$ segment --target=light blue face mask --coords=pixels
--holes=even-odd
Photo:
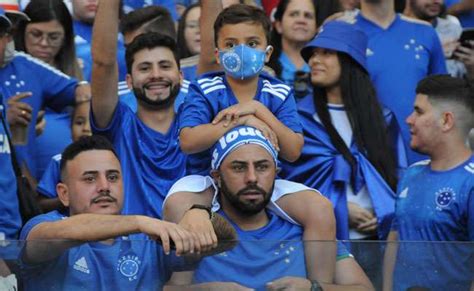
[[[254,76],[260,73],[264,66],[265,62],[266,52],[271,47],[269,46],[266,51],[255,49],[243,44],[242,44],[228,50],[223,50],[219,51],[219,57],[221,65],[224,68],[225,72],[234,78],[243,80]]]

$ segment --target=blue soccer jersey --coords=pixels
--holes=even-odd
[[[162,218],[162,204],[168,191],[175,182],[185,174],[186,156],[181,150],[178,143],[178,131],[176,119],[165,135],[146,126],[128,106],[119,102],[110,123],[107,128],[100,129],[96,126],[91,113],[91,126],[94,133],[104,135],[112,142],[121,162],[123,172],[125,196],[123,210],[123,214],[140,214],[158,218]]]
[[[223,72],[204,74],[203,76],[190,84],[188,93],[179,113],[179,124],[180,130],[186,127],[193,127],[205,124],[211,123],[213,119],[220,111],[238,103],[238,100],[233,93],[227,81]],[[261,74],[258,81],[258,86],[254,100],[259,101],[269,109],[282,123],[295,132],[302,133],[302,128],[297,113],[295,101],[290,87],[284,84],[280,81],[265,74]],[[187,169],[187,174],[195,174],[208,175],[210,168],[211,156],[210,149],[197,154],[189,155]]]
[[[407,149],[409,149],[410,136],[408,127],[405,122],[406,119],[412,111],[415,98],[415,90],[419,81],[430,74],[447,74],[445,60],[440,41],[435,30],[429,24],[397,14],[395,19],[387,28],[383,28],[367,19],[359,13],[356,17],[355,25],[367,34],[369,40],[367,52],[367,64],[370,75],[381,103],[394,112],[400,125]],[[410,150],[408,154],[410,162],[416,162],[424,157]]]
[[[178,21],[179,19],[176,9],[175,1],[163,0],[123,0],[123,8],[125,13],[128,13],[134,10],[145,7],[153,5],[157,5],[166,8],[171,15],[174,21]]]
[[[75,37],[74,41],[75,41],[76,54],[82,69],[83,75],[86,80],[90,82],[92,74],[92,55],[91,51],[92,35],[92,24],[85,23],[81,21],[74,20],[73,24]],[[125,49],[123,41],[123,36],[119,34],[117,42],[117,58],[119,73],[119,81],[124,81],[126,77],[127,71],[125,60]]]
[[[36,155],[35,153],[36,165],[36,173],[34,173],[37,180],[41,179],[53,156],[61,152],[72,142],[71,129],[71,114],[67,111],[60,113],[53,112],[52,110],[46,109],[46,113],[44,117],[46,122],[45,128],[42,134],[36,138],[35,143]]]
[[[349,219],[347,205],[347,191],[349,184],[357,194],[363,187],[367,188],[373,208],[378,220],[378,233],[381,240],[386,238],[390,229],[395,206],[395,193],[368,159],[363,151],[358,148],[351,134],[349,148],[357,163],[357,167],[354,171],[350,165],[342,156],[333,144],[325,128],[318,117],[312,94],[298,101],[298,110],[304,131],[304,145],[300,159],[292,163],[283,162],[280,174],[282,177],[317,189],[331,201],[334,208],[337,225],[337,239],[349,240]],[[405,149],[396,119],[391,111],[385,109],[383,112],[390,144],[392,150],[396,155],[399,170],[405,169],[407,165]],[[336,110],[340,112],[345,109],[329,105],[329,112]],[[333,122],[336,128],[342,123],[333,118]]]
[[[303,231],[302,227],[289,222],[268,210],[269,223],[261,228],[249,231],[243,230],[226,216],[224,212],[220,209],[219,214],[223,215],[236,229],[239,241],[238,245],[231,250],[209,257],[203,258],[194,274],[193,283],[216,282],[235,282],[241,285],[259,290],[265,290],[265,284],[285,276],[290,276],[307,278],[304,251],[304,244],[302,239]],[[338,260],[350,256],[343,244],[338,242],[337,254]]]
[[[12,62],[0,70],[0,88],[1,92],[7,99],[17,94],[24,92],[32,92],[32,96],[24,98],[21,101],[29,104],[33,109],[32,116],[32,121],[36,120],[38,112],[41,108],[48,107],[53,110],[58,112],[67,106],[74,104],[75,89],[77,85],[77,81],[45,63],[26,54],[17,52]],[[36,160],[33,158],[36,154],[35,141],[36,137],[35,128],[35,122],[30,122],[28,129],[28,144],[25,146],[16,146],[18,156],[21,161],[26,161],[30,171],[35,174],[36,168]]]
[[[11,155],[11,150],[8,142],[8,138],[6,132],[7,129],[4,128],[3,123],[0,123],[0,192],[2,196],[0,200],[0,237],[3,239],[17,239],[18,233],[22,223],[19,211],[19,206],[17,196],[17,188],[16,179],[12,164]],[[7,124],[6,120],[5,109],[2,96],[0,94],[0,110],[1,118],[5,118],[5,124]]]
[[[32,266],[24,264],[24,275],[23,280],[26,290],[160,290],[169,278],[172,270],[185,268],[184,262],[173,255],[164,255],[162,248],[154,241],[148,240],[144,234],[136,234],[118,238],[111,244],[106,244],[99,242],[86,243],[68,250],[58,257],[50,261]],[[21,232],[21,239],[25,241],[32,229],[41,223],[57,221],[68,218],[56,211],[34,217],[25,225]]]
[[[310,68],[308,64],[304,63],[303,67],[299,69],[295,66],[286,54],[282,51],[278,61],[280,62],[282,69],[280,76],[281,74],[281,79],[284,83],[293,88],[294,85],[295,75],[297,71],[301,71],[306,73],[310,73]]]
[[[474,241],[474,155],[469,160],[454,168],[446,171],[433,171],[428,162],[419,162],[408,169],[399,186],[393,230],[398,232],[399,241]],[[421,286],[431,288],[431,290],[468,290],[472,280],[474,280],[474,256],[473,247],[460,244],[427,243],[423,244],[411,243],[401,243],[397,257],[394,278],[401,291],[411,286]]]
[[[57,155],[53,156],[43,174],[37,186],[37,192],[42,195],[48,198],[57,198],[56,186],[60,181],[60,168],[61,154]]]

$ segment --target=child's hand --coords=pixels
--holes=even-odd
[[[253,115],[247,115],[239,120],[239,124],[241,125],[245,125],[253,127],[261,131],[265,138],[269,140],[278,152],[280,150],[279,148],[277,135],[275,133],[268,125]]]
[[[219,112],[212,122],[214,125],[218,123],[222,120],[225,120],[224,127],[229,126],[233,121],[235,125],[238,123],[241,116],[251,115],[256,113],[257,107],[259,102],[255,101],[248,101],[250,102],[241,103],[231,106]]]

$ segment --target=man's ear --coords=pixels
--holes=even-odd
[[[211,177],[212,177],[219,187],[220,187],[220,181],[221,177],[220,176],[220,172],[217,170],[212,170],[210,173]]]
[[[453,112],[449,111],[447,111],[442,113],[442,121],[441,119],[442,124],[441,127],[443,131],[448,131],[452,129],[455,125],[455,118]]]
[[[70,200],[68,188],[66,184],[59,182],[56,186],[56,190],[58,197],[61,202],[65,207],[69,207],[69,204]]]
[[[126,79],[127,87],[131,90],[133,89],[132,78],[130,74],[126,74]]]

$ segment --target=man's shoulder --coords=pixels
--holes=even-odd
[[[192,85],[198,87],[201,92],[205,95],[218,91],[226,89],[226,85],[224,81],[225,76],[223,72],[211,72],[202,75],[194,81],[193,80]]]
[[[28,68],[28,73],[36,77],[32,71],[30,70],[40,70],[43,72],[51,71],[50,72],[61,76],[65,78],[70,79],[70,77],[59,70],[55,68],[41,60],[34,57],[26,53],[16,51],[15,54],[14,58],[12,62],[15,66],[24,66]]]
[[[400,15],[400,20],[403,22],[414,25],[419,25],[423,27],[432,27],[431,23],[430,23],[426,21],[414,18],[401,14]]]
[[[282,81],[267,74],[264,73],[260,75],[260,79],[262,79],[263,86],[261,92],[270,94],[270,96],[280,98],[283,102],[287,97],[291,95],[291,87],[282,82]]]
[[[66,219],[68,216],[65,215],[56,210],[50,212],[38,215],[29,220],[23,227],[20,234],[20,238],[21,240],[25,240],[32,229],[36,226],[42,223],[60,221],[58,220]]]

